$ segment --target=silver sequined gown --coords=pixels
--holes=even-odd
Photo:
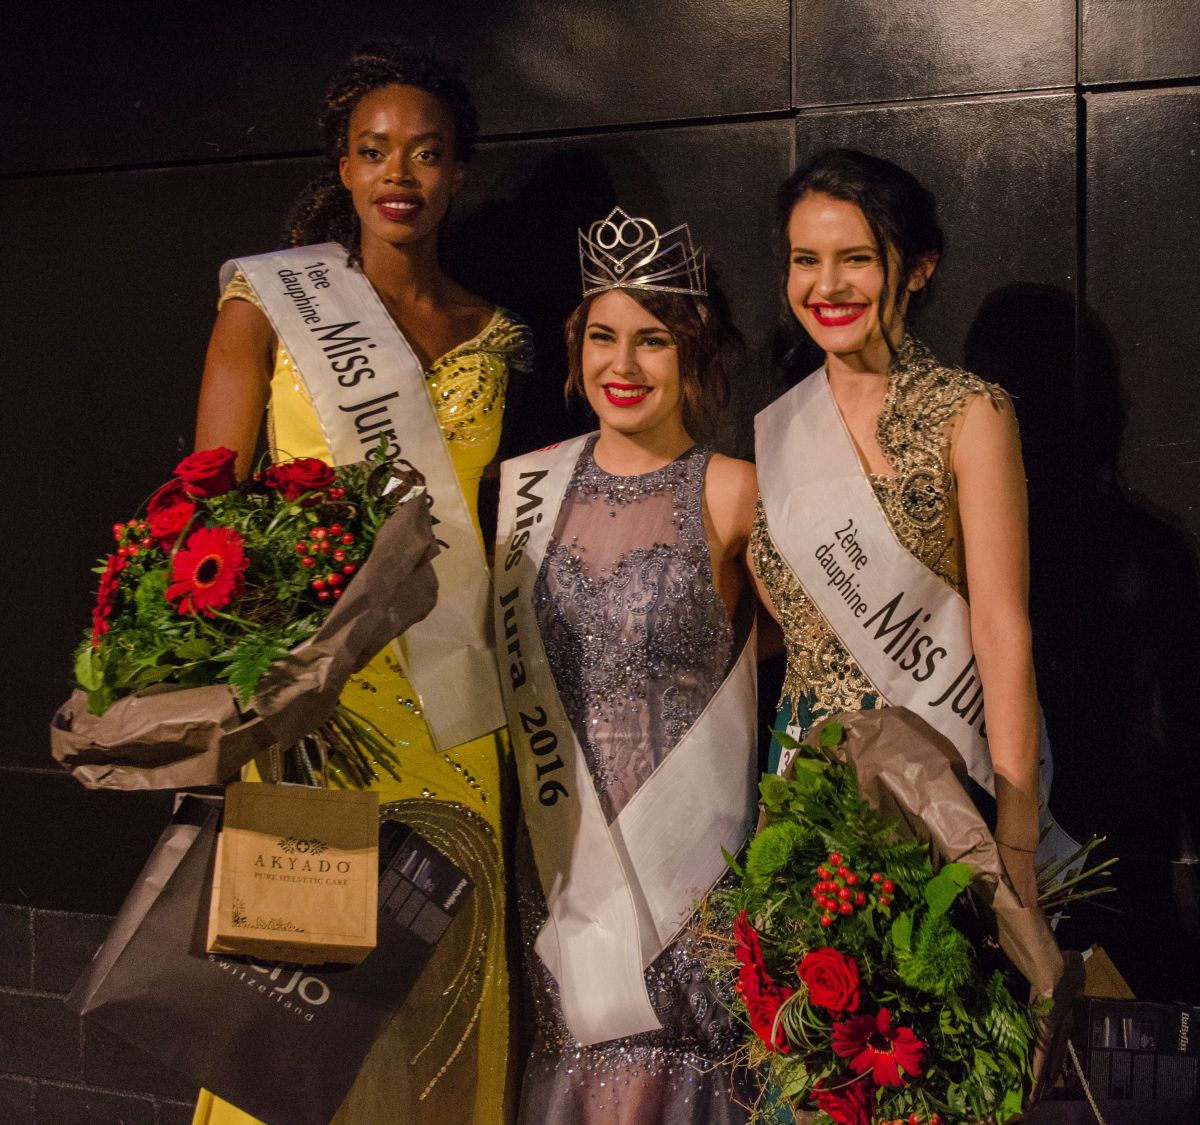
[[[714,587],[702,512],[703,487],[710,451],[697,445],[663,468],[644,475],[617,477],[602,471],[592,457],[594,438],[578,459],[535,590],[535,607],[549,662],[568,717],[584,750],[604,812],[611,822],[697,718],[727,672],[733,639],[728,613]],[[710,982],[689,935],[678,938],[646,971],[647,989],[663,1029],[586,1048],[574,1042],[563,1021],[556,986],[532,948],[546,913],[527,838],[518,842],[521,917],[528,978],[532,985],[537,1038],[523,1080],[520,1121],[526,1125],[739,1125],[747,1116],[735,1094],[730,1066],[721,1063],[741,1038],[724,1007],[730,993]]]

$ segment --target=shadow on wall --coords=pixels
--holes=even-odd
[[[531,377],[514,380],[506,412],[502,456],[513,456],[581,432],[586,426],[585,411],[565,404],[566,355],[562,340],[563,323],[579,301],[580,281],[576,232],[616,206],[616,192],[605,164],[584,147],[555,153],[539,163],[510,199],[491,198],[453,227],[446,244],[447,269],[456,280],[519,313],[533,329],[536,349],[535,369]]]
[[[1116,872],[1118,915],[1080,906],[1062,932],[1068,946],[1097,941],[1108,949],[1140,998],[1200,1000],[1200,966],[1193,952],[1200,933],[1200,873],[1196,845],[1200,795],[1200,738],[1192,710],[1200,692],[1200,584],[1187,537],[1160,511],[1122,486],[1117,465],[1125,417],[1118,351],[1106,326],[1086,308],[1077,326],[1074,295],[1052,287],[1015,284],[992,293],[982,305],[967,336],[966,367],[1012,392],[1020,421],[1029,483],[1032,572],[1031,604],[1039,685],[1056,759],[1055,810],[1077,838],[1095,832],[1109,836],[1108,851],[1121,857]],[[1147,952],[1143,936],[1154,933],[1160,946]]]

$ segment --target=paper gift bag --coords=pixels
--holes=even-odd
[[[143,1050],[174,1071],[271,1125],[327,1125],[347,1095],[370,1049],[416,983],[439,941],[469,902],[473,888],[463,872],[413,830],[389,820],[380,826],[378,946],[359,966],[300,967],[203,952],[210,883],[214,866],[219,813],[188,798],[152,855],[99,952],[66,1003],[86,1019]]]
[[[223,830],[219,840],[211,899],[207,948],[209,952],[244,954],[259,958],[309,964],[332,962],[359,964],[376,945],[378,850],[378,794],[371,791],[330,790],[297,785],[236,783],[227,787]]]

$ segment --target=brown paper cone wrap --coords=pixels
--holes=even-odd
[[[861,796],[885,815],[898,818],[902,831],[930,844],[935,870],[950,862],[968,863],[975,871],[970,887],[983,918],[990,924],[1005,955],[1030,984],[1032,999],[1053,998],[1053,1007],[1040,1028],[1034,1061],[1034,1081],[1031,1102],[1040,1097],[1060,1069],[1070,1027],[1070,1004],[1083,987],[1083,963],[1079,953],[1062,953],[1040,908],[1023,906],[1008,880],[994,838],[963,785],[967,776],[963,760],[952,744],[918,716],[904,708],[890,707],[870,711],[844,712],[828,721],[841,723],[846,737],[831,753],[856,767]],[[816,746],[821,726],[810,731],[809,740]]]
[[[55,715],[50,726],[51,754],[87,788],[129,790],[179,788],[221,784],[256,755],[272,745],[288,747],[329,719],[347,679],[392,640],[428,614],[435,604],[438,588],[431,561],[437,552],[428,505],[421,495],[399,505],[380,530],[370,554],[313,637],[299,645],[269,669],[247,707],[239,704],[235,689],[225,684],[168,690],[121,698],[98,717],[87,710],[87,694],[77,689]],[[400,488],[406,492],[415,479],[403,474]]]

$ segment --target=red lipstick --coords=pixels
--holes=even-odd
[[[419,196],[396,193],[386,193],[372,200],[372,205],[381,216],[391,222],[404,223],[411,223],[423,207],[423,202]]]
[[[849,303],[836,305],[823,303],[821,304],[809,304],[808,307],[819,324],[828,327],[838,327],[848,325],[854,322],[864,314],[869,306],[865,304]]]
[[[629,407],[637,405],[645,401],[651,390],[648,386],[642,385],[611,383],[607,383],[602,386],[606,398],[609,403],[618,407]]]

